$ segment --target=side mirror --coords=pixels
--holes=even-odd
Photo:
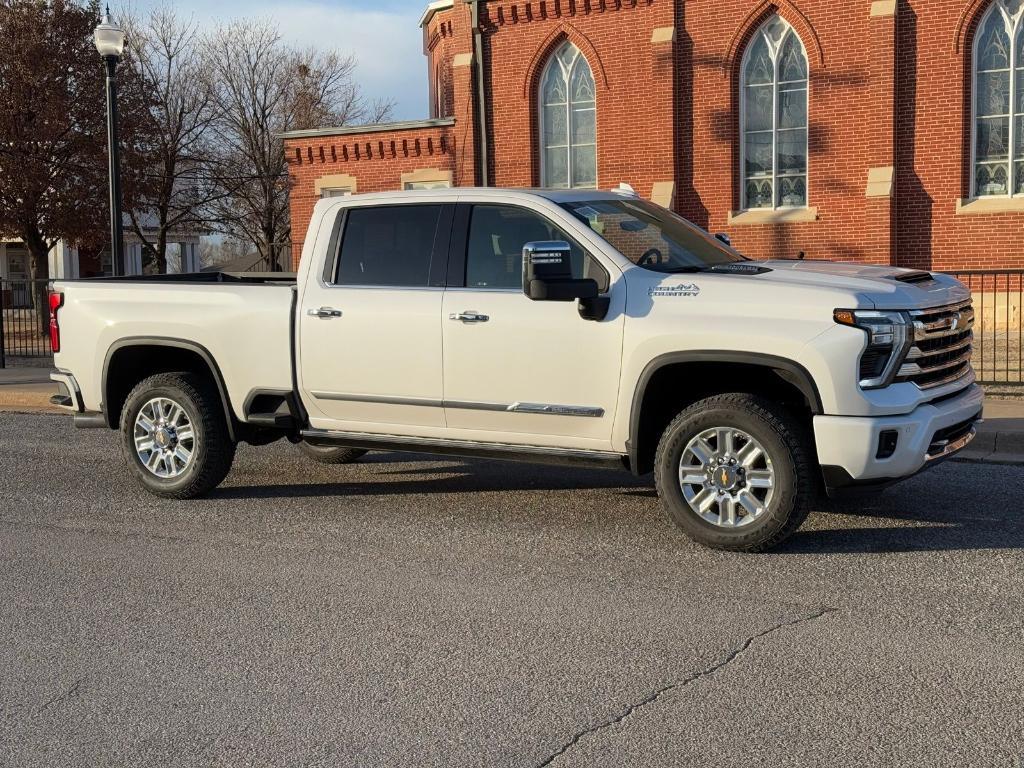
[[[726,245],[731,247],[731,238],[728,234],[724,233],[717,233],[713,236]]]
[[[559,301],[564,302],[598,298],[599,290],[597,282],[591,279],[576,279],[572,277],[571,246],[565,241],[540,241],[525,244],[523,250],[523,289],[526,296],[535,301]]]

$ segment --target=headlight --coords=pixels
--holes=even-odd
[[[860,329],[867,334],[867,345],[860,361],[860,386],[865,389],[883,388],[891,384],[896,372],[908,353],[913,340],[913,326],[909,317],[902,312],[836,309],[833,316],[837,323]]]

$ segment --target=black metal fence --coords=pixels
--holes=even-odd
[[[1024,386],[1024,320],[1021,315],[1024,302],[1024,269],[1011,270],[967,270],[949,273],[965,284],[972,292],[976,317],[973,363],[980,383],[988,385]]]
[[[0,281],[0,368],[23,364],[32,365],[44,365],[52,356],[48,325],[49,310],[46,296],[52,282],[44,280],[4,279]]]
[[[253,255],[253,262],[242,271],[251,272],[290,272],[294,271],[292,263],[292,244],[288,242],[274,243],[272,255],[261,257]]]

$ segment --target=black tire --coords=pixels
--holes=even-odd
[[[306,442],[299,442],[298,447],[305,455],[318,463],[332,465],[340,465],[352,463],[364,456],[368,451],[364,449],[330,446],[323,446],[313,445]]]
[[[810,434],[805,422],[783,406],[750,394],[732,393],[710,397],[693,404],[680,413],[664,431],[655,457],[655,477],[658,493],[671,519],[694,541],[714,549],[744,552],[761,552],[774,548],[794,533],[804,521],[818,492],[818,478]],[[687,503],[680,478],[680,466],[686,446],[699,435],[717,427],[735,428],[754,438],[771,459],[774,476],[774,489],[771,497],[749,524],[727,528],[705,520]]]
[[[219,485],[227,475],[233,463],[236,447],[230,436],[220,396],[212,384],[201,376],[187,372],[174,372],[154,375],[140,382],[129,394],[122,411],[120,424],[122,456],[136,480],[149,492],[159,497],[175,499],[190,499],[204,496]],[[172,477],[159,477],[144,464],[135,445],[136,421],[140,412],[148,403],[157,398],[164,398],[174,402],[182,408],[193,431],[191,458],[179,475]]]

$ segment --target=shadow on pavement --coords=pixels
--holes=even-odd
[[[1007,486],[1019,481],[1014,469],[991,467],[979,470],[961,464],[957,474],[947,477],[928,474],[943,481],[937,485],[918,478],[874,496],[843,501],[823,501],[817,505],[809,523],[773,554],[880,553],[1004,549],[1024,549],[1024,502],[1019,491]],[[659,504],[649,478],[636,478],[627,473],[470,459],[411,456],[381,453],[368,456],[356,466],[336,468],[342,473],[352,471],[352,480],[326,483],[255,485],[223,487],[210,495],[217,499],[385,497],[400,495],[566,491],[594,490],[607,491],[608,525],[620,523],[615,516],[616,499],[627,498]],[[978,495],[964,481],[1004,485],[1002,493]],[[1005,480],[979,477],[978,473],[996,473],[1011,472]]]

